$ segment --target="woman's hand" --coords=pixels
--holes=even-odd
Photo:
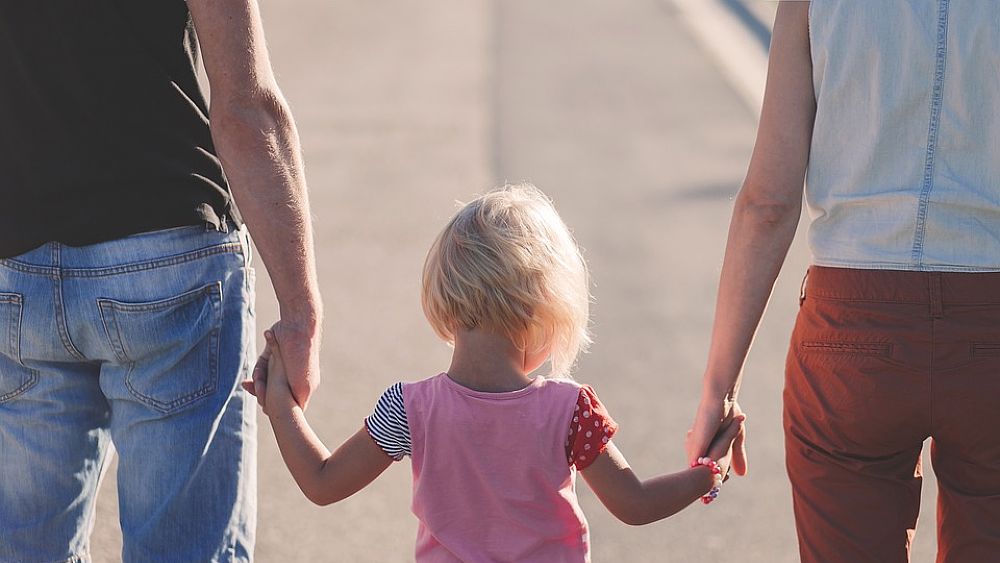
[[[738,474],[743,475],[746,471],[745,452],[743,447],[745,432],[745,425],[746,415],[742,413],[738,405],[734,403],[730,412],[722,422],[718,431],[707,451],[707,456],[716,461],[720,468],[724,477],[728,477],[730,468],[736,468],[736,458],[741,459],[742,471],[737,470]]]
[[[720,446],[716,438],[724,433],[735,418],[744,417],[737,402],[711,396],[704,396],[695,417],[694,425],[687,435],[686,446],[688,461],[693,462],[699,457],[708,456],[722,464],[721,457],[727,458],[726,467],[727,473],[731,463],[732,470],[741,477],[747,473],[747,462],[745,444],[746,428],[741,422],[739,432],[725,450],[719,451]]]

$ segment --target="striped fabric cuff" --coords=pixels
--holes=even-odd
[[[379,447],[390,457],[396,461],[400,461],[404,456],[411,455],[411,437],[404,405],[402,391],[402,382],[393,385],[386,390],[378,400],[372,414],[365,419],[365,425],[369,434]]]

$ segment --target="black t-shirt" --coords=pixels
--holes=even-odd
[[[76,246],[116,239],[130,234],[179,226],[240,220],[209,133],[207,104],[197,80],[197,42],[185,0],[0,0],[0,257],[11,257],[53,240]]]

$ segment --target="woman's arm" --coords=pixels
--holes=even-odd
[[[801,212],[802,193],[815,115],[815,103],[808,26],[809,2],[783,1],[779,6],[773,34],[767,83],[758,134],[747,176],[735,202],[721,276],[708,361],[705,373],[702,399],[687,445],[687,455],[692,461],[703,454],[738,393],[742,368],[775,281],[794,236]],[[739,443],[734,458],[734,470],[739,474],[745,473],[747,463]]]

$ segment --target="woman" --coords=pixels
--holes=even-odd
[[[1000,119],[1000,11],[995,2],[815,0],[808,2],[781,2],[775,24],[767,88],[755,151],[733,214],[720,288],[702,399],[686,448],[692,460],[702,454],[738,395],[742,365],[799,220],[803,184],[812,221],[809,234],[812,259],[788,356],[784,400],[787,468],[791,482],[802,561],[906,562],[919,507],[921,446],[927,437],[933,438],[932,458],[939,481],[939,562],[980,562],[1000,559],[1000,427],[992,419],[1000,389]],[[745,454],[733,461],[737,473],[746,473]]]

